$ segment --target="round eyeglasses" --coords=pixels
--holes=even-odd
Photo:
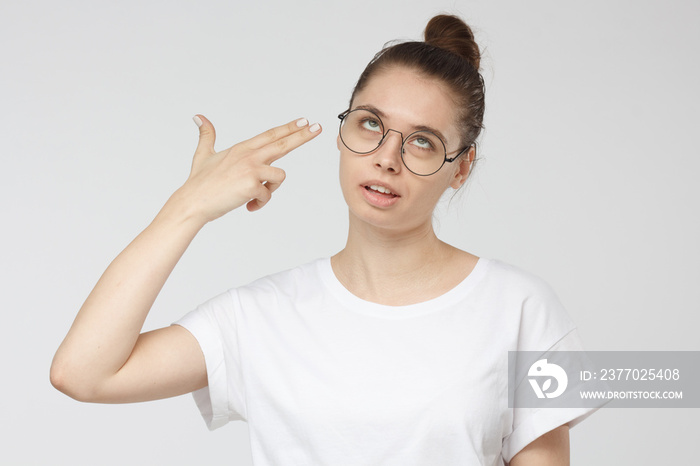
[[[431,131],[423,130],[413,132],[403,139],[403,133],[392,129],[385,129],[382,121],[378,115],[367,109],[347,110],[339,115],[340,123],[339,133],[342,143],[351,151],[358,154],[368,154],[376,150],[383,142],[391,130],[397,133],[402,137],[401,154],[402,162],[407,169],[418,176],[429,176],[440,170],[445,162],[454,162],[464,151],[469,149],[471,145],[465,148],[452,158],[448,158],[446,148],[443,140]]]

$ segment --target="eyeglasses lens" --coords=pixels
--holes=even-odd
[[[381,120],[372,112],[362,109],[350,111],[341,122],[340,135],[342,141],[348,149],[356,153],[367,154],[377,149],[381,143],[386,131]],[[404,142],[402,156],[405,166],[412,172],[422,175],[429,175],[440,169],[445,159],[445,148],[443,142],[433,132],[419,131],[409,135]]]

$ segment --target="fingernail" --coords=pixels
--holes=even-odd
[[[296,122],[296,125],[299,127],[303,127],[309,124],[308,120],[306,118],[302,118]]]
[[[203,123],[203,122],[196,114],[193,118],[194,121],[197,126],[197,127],[201,127]]]
[[[320,130],[320,126],[317,122],[309,127],[309,130],[312,132],[316,132]]]

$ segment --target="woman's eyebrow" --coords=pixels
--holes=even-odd
[[[386,116],[382,111],[375,107],[371,105],[360,105],[354,108],[357,109],[363,109],[368,110],[376,114],[381,118],[386,118]]]
[[[439,137],[444,143],[447,148],[448,145],[448,141],[444,135],[438,130],[432,127],[424,125],[415,125],[411,128],[416,131],[428,131],[433,133]],[[357,109],[363,109],[368,110],[374,113],[378,116],[383,119],[387,118],[386,114],[377,108],[371,105],[359,105],[354,108]]]

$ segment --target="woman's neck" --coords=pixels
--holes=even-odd
[[[437,238],[431,224],[423,225],[409,230],[399,231],[384,229],[358,221],[351,216],[349,233],[346,247],[331,258],[331,264],[336,277],[350,292],[367,301],[391,305],[402,305],[425,301],[438,296],[457,285],[472,270],[468,266],[468,262],[472,261],[474,266],[478,258],[445,243]]]

